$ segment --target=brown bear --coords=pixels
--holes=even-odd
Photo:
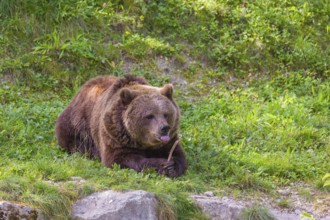
[[[91,157],[99,157],[103,165],[109,167],[116,163],[122,168],[131,168],[138,172],[148,168],[155,168],[158,173],[171,177],[177,177],[183,174],[187,168],[186,158],[180,142],[173,151],[173,156],[168,162],[168,158],[171,148],[178,139],[177,129],[178,130],[180,114],[179,109],[172,96],[173,91],[173,87],[170,83],[160,88],[151,86],[142,78],[131,76],[127,76],[122,78],[106,76],[92,79],[82,86],[79,92],[73,99],[69,105],[60,115],[56,123],[56,135],[60,146],[71,153],[80,152]]]

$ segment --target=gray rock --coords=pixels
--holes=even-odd
[[[276,191],[278,192],[278,193],[284,196],[288,196],[291,192],[290,193],[290,189],[281,189]]]
[[[211,191],[207,191],[203,193],[205,194],[204,195],[209,197],[213,197],[214,195],[215,194]]]
[[[297,209],[295,209],[294,212],[296,215],[299,215],[303,212],[301,210]]]
[[[72,212],[72,218],[76,220],[123,220],[121,219],[130,220],[157,220],[157,207],[158,203],[154,195],[150,193],[140,190],[137,191],[119,192],[109,190],[103,192],[95,193],[78,201],[78,202],[74,204]]]
[[[276,219],[281,220],[299,220],[301,219],[299,215],[295,213],[291,213],[283,212],[276,210],[272,209],[270,210],[272,214],[273,214]]]
[[[240,212],[245,208],[242,204],[227,197],[219,198],[221,197],[211,197],[199,195],[192,195],[191,197],[196,203],[203,211],[203,213],[211,219],[214,220],[238,220],[239,218]]]
[[[78,182],[85,182],[85,180],[81,177],[77,176],[73,176],[72,178],[71,176],[71,181]]]
[[[294,213],[290,213],[273,209],[270,209],[271,213],[274,215],[277,220],[308,220],[311,218],[305,218],[301,217],[302,211],[295,211]],[[330,220],[330,216],[326,216],[322,218],[318,218],[314,216],[314,219],[323,220]]]
[[[0,201],[0,219],[3,220],[10,220],[14,219],[27,220],[43,220],[43,218],[40,212],[36,209],[26,206],[12,203],[5,201]]]
[[[247,202],[241,201],[237,201],[231,198],[227,197],[210,197],[205,195],[205,192],[204,195],[194,195],[190,196],[202,210],[204,214],[212,220],[239,220],[241,212],[252,205]],[[278,220],[300,220],[300,216],[296,213],[290,213],[273,209],[269,209],[270,213]]]

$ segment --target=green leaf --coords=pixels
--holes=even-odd
[[[330,186],[330,181],[326,181],[323,186],[323,187],[327,187]]]
[[[330,178],[330,173],[328,173],[322,178],[322,182],[326,181],[326,179]],[[329,182],[328,180],[327,182]]]

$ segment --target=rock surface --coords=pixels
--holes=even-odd
[[[0,201],[0,219],[3,220],[11,220],[15,219],[24,220],[43,220],[43,218],[38,210],[35,209],[27,206],[16,204],[5,201]]]
[[[157,211],[158,205],[157,200],[153,194],[141,190],[124,192],[109,191],[95,193],[78,201],[73,207],[72,212],[72,219],[81,220],[104,220],[102,219],[117,220],[125,219],[140,220],[144,219],[153,220],[159,219]],[[304,213],[310,213],[305,209],[281,209],[275,206],[268,201],[251,199],[247,200],[236,200],[229,196],[217,197],[212,191],[208,191],[201,195],[191,195],[190,197],[202,210],[204,214],[212,220],[236,220],[240,219],[240,215],[243,210],[257,204],[263,207],[267,207],[272,215],[279,220],[306,220],[309,218],[303,218]],[[42,220],[44,219],[38,210],[27,206],[12,203],[4,201],[0,201],[0,220],[10,220],[14,219],[31,220]],[[315,215],[315,213],[311,213],[315,220],[330,220],[330,216],[327,212],[323,215]],[[279,191],[279,195],[295,195],[294,191],[290,190],[289,193]],[[326,207],[329,207],[326,199],[322,200]],[[81,181],[81,179],[72,181]]]
[[[241,212],[245,207],[244,204],[240,204],[239,202],[233,200],[226,197],[221,198],[219,197],[211,197],[208,195],[192,195],[191,197],[202,210],[204,214],[213,220],[238,220]]]
[[[240,214],[243,210],[252,206],[252,203],[244,201],[238,201],[228,197],[219,197],[213,196],[212,197],[213,193],[207,192],[202,195],[191,195],[190,198],[202,209],[203,213],[207,216],[212,220],[240,220]],[[268,208],[271,214],[275,219],[280,220],[306,220],[309,218],[304,218],[300,216],[301,213],[293,213],[281,210],[275,209],[269,206],[264,206]],[[320,220],[330,220],[330,216],[325,216],[320,218],[313,218]]]
[[[243,210],[249,206],[242,201],[237,201],[233,199],[226,197],[209,197],[211,196],[203,194],[205,195],[195,195],[191,196],[191,197],[209,218],[213,220],[240,220],[240,215]],[[283,220],[300,220],[300,215],[283,212],[276,210],[270,209],[270,213],[276,218],[274,219]]]
[[[157,214],[157,201],[154,195],[150,193],[141,190],[135,191],[121,192],[117,192],[110,190],[102,192],[95,193],[78,201],[78,202],[74,204],[72,214],[72,218],[76,220],[120,220],[124,219],[131,220],[129,219],[140,220],[154,220],[158,219]]]

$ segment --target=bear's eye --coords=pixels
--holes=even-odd
[[[154,116],[150,114],[151,115],[147,115],[145,118],[149,120],[153,119],[154,117]]]
[[[164,118],[167,119],[168,118],[168,114],[164,114]]]

